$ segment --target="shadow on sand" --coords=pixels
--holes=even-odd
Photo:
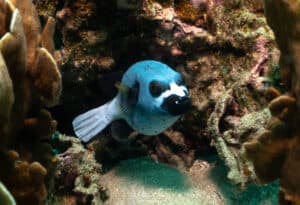
[[[141,183],[146,186],[165,189],[176,192],[183,192],[187,191],[190,187],[188,178],[185,174],[174,168],[165,164],[153,161],[153,160],[147,157],[132,159],[123,161],[119,164],[116,170],[116,174],[123,177],[126,177],[127,180],[134,181]]]

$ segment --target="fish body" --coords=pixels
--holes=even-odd
[[[190,100],[187,88],[183,82],[182,76],[165,64],[152,60],[148,60],[135,63],[124,73],[119,87],[119,91],[113,100],[101,106],[80,115],[73,120],[73,127],[76,134],[80,139],[86,142],[94,137],[113,121],[121,119],[125,121],[134,130],[145,135],[155,135],[160,133],[176,122],[180,115],[187,111],[190,104]]]

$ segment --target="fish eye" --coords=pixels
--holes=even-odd
[[[166,86],[165,86],[161,83],[157,81],[152,81],[149,86],[149,88],[150,92],[153,97],[157,97],[163,93],[161,92],[163,92],[167,89]]]

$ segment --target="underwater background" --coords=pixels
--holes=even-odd
[[[222,204],[235,205],[300,205],[300,147],[299,128],[300,60],[300,0],[294,0],[69,0],[0,0],[0,205],[152,205],[157,204],[216,205]],[[117,93],[116,84],[131,64],[146,59],[161,61],[181,73],[189,89],[192,104],[191,109],[170,128],[157,136],[149,137],[139,135],[125,143],[114,140],[108,127],[91,143],[83,143],[73,134],[72,121],[78,114],[111,100]]]

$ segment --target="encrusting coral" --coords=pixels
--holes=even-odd
[[[63,144],[66,150],[58,156],[60,162],[55,171],[54,179],[54,183],[53,198],[50,197],[51,203],[76,205],[77,204],[82,204],[99,205],[103,203],[107,197],[107,191],[101,184],[100,178],[102,173],[102,168],[100,164],[95,161],[94,154],[91,150],[86,150],[81,143],[79,139],[72,137],[58,134],[57,136],[58,144]]]
[[[18,204],[43,204],[47,194],[45,183],[45,177],[51,175],[58,160],[51,154],[52,150],[50,145],[41,141],[49,138],[56,128],[56,123],[52,118],[50,113],[44,109],[45,106],[49,107],[58,103],[61,91],[61,75],[52,54],[54,52],[53,47],[52,37],[54,29],[54,19],[50,17],[43,31],[42,32],[39,17],[31,0],[0,0],[0,88],[0,152],[1,164],[0,179],[6,186],[15,198]]]
[[[281,77],[287,88],[287,93],[281,94],[277,92],[278,96],[269,103],[269,107],[272,117],[265,130],[250,141],[244,144],[244,148],[246,156],[253,161],[255,171],[261,182],[266,183],[279,179],[280,185],[279,202],[284,205],[288,204],[299,205],[300,203],[300,151],[300,131],[299,127],[300,117],[300,95],[299,97],[300,79],[299,71],[300,69],[299,53],[300,18],[299,14],[300,8],[299,2],[291,0],[286,1],[280,0],[276,1],[264,0],[265,10],[265,14],[268,22],[274,32],[278,46],[281,52],[280,61],[280,67]]]

